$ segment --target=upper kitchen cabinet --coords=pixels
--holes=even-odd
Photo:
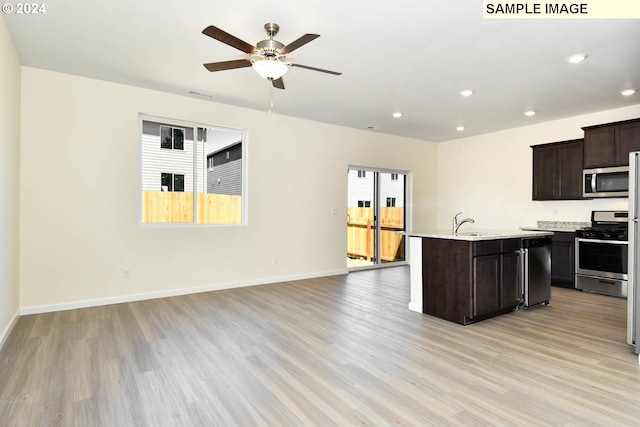
[[[533,146],[533,177],[532,200],[571,200],[582,199],[583,139],[578,139]]]
[[[636,151],[640,151],[640,119],[630,120],[600,125],[585,127],[583,129],[585,133],[584,142],[584,168],[593,168],[617,166],[627,166],[629,161],[629,152]]]

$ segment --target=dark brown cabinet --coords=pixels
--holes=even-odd
[[[532,200],[571,200],[582,199],[583,139],[572,140],[532,146],[533,152],[533,173]]]
[[[584,168],[593,168],[619,166],[625,166],[629,164],[629,153],[633,151],[640,151],[640,119],[630,120],[581,128],[585,131],[584,144]]]
[[[474,318],[496,312],[500,309],[501,302],[500,295],[500,272],[501,268],[500,255],[487,255],[473,258],[473,278],[472,282],[473,286],[472,301],[473,301],[472,316]]]
[[[533,146],[533,179],[532,200],[554,200],[558,198],[558,183],[559,179],[558,168],[558,149],[556,144],[549,145]]]
[[[423,313],[461,324],[471,323],[514,310],[522,301],[522,297],[519,260],[520,239],[487,240],[474,242],[459,240],[424,238],[422,250],[423,260]]]
[[[519,250],[521,246],[520,239],[510,239],[495,241],[474,243],[474,252],[484,254],[473,258],[473,314],[474,318],[487,315],[514,308],[522,302],[521,281],[519,274]],[[493,254],[485,254],[490,251]]]
[[[551,240],[552,247],[551,256],[551,285],[568,288],[575,288],[575,233],[571,232],[555,232]]]

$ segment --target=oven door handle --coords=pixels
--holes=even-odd
[[[578,237],[575,239],[579,242],[599,243],[610,244],[628,245],[628,241],[612,240],[591,239]]]

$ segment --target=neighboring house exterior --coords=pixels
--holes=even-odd
[[[374,186],[374,172],[366,170],[349,169],[348,174],[348,207],[372,207],[374,198],[373,192]],[[380,180],[379,184],[381,190],[379,207],[404,207],[405,192],[405,175],[401,173],[389,173],[385,172],[380,174]]]
[[[212,194],[221,194],[242,196],[242,140],[235,143],[207,155],[207,183],[206,192]]]
[[[142,177],[142,191],[179,191],[192,192],[195,184],[197,192],[204,192],[206,176],[203,171],[195,180],[194,175],[194,149],[197,150],[196,157],[196,170],[204,171],[205,165],[206,130],[202,128],[190,128],[144,120],[142,132]],[[197,131],[197,143],[194,144],[194,135]]]

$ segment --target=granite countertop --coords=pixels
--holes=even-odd
[[[450,230],[414,231],[402,232],[409,237],[420,237],[446,239],[457,240],[474,241],[493,240],[515,238],[531,238],[548,236],[552,236],[553,232],[549,231],[517,230],[476,229],[475,229],[463,229],[455,235]]]
[[[537,221],[537,226],[531,226],[521,227],[521,230],[543,231],[574,232],[578,229],[592,226],[591,225],[591,222],[567,221]]]

